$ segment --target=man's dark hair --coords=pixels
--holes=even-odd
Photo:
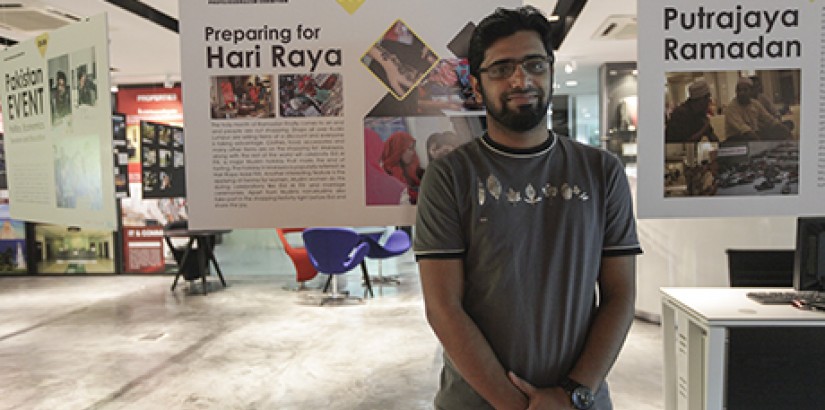
[[[56,80],[61,80],[61,79],[65,82],[63,83],[67,83],[67,78],[66,74],[62,71],[57,71],[56,74]]]
[[[469,62],[470,74],[479,79],[479,70],[486,51],[494,42],[501,38],[510,36],[519,31],[533,31],[537,33],[542,41],[548,56],[553,56],[552,35],[552,26],[545,16],[536,8],[528,5],[514,9],[499,8],[493,13],[481,20],[473,32],[469,45]]]

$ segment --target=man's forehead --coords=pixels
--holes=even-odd
[[[546,54],[544,46],[536,31],[519,31],[511,35],[500,38],[493,43],[485,50],[484,59],[485,62],[505,59],[518,59],[530,55],[542,55]]]

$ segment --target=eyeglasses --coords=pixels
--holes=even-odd
[[[525,72],[531,75],[541,75],[546,73],[552,64],[554,59],[552,56],[528,56],[522,59],[509,59],[498,61],[485,68],[479,69],[479,72],[486,73],[493,80],[509,78],[515,71],[517,65],[520,65]]]

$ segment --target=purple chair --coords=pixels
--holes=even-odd
[[[408,251],[411,246],[411,241],[407,233],[402,230],[394,230],[388,237],[383,246],[380,242],[381,234],[362,234],[363,241],[370,245],[366,258],[378,259],[378,277],[372,280],[374,282],[400,284],[400,280],[395,277],[386,277],[382,275],[382,259],[398,256]]]
[[[343,274],[353,269],[361,263],[369,250],[369,245],[362,241],[362,237],[352,229],[332,227],[306,228],[302,234],[303,240],[311,262],[318,272],[331,276],[331,294],[327,297],[323,298],[320,304],[322,305],[330,301],[344,301],[350,297],[338,291],[338,275]],[[352,298],[360,301],[362,298]]]

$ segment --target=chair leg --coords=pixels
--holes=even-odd
[[[368,293],[370,297],[374,298],[374,294],[371,285],[371,280],[368,273],[366,265],[366,259],[361,262],[361,266],[363,277],[364,285],[366,288],[364,294],[365,298]]]
[[[327,293],[329,290],[330,285],[333,277],[335,275],[328,275],[328,278],[325,284],[323,289],[323,293]]]
[[[332,286],[331,296],[334,300],[340,297],[340,294],[338,288],[338,279],[337,275],[330,275],[331,279],[331,288]]]
[[[355,300],[363,304],[363,299],[359,297],[349,296],[348,291],[340,292],[338,288],[338,274],[331,274],[328,283],[329,287],[331,287],[330,294],[323,297],[320,303],[321,306],[325,305],[328,302],[341,303],[345,303],[349,300]]]
[[[397,277],[391,276],[385,277],[382,273],[382,261],[380,258],[378,261],[378,277],[374,280],[381,284],[391,284],[400,285],[400,281]]]

